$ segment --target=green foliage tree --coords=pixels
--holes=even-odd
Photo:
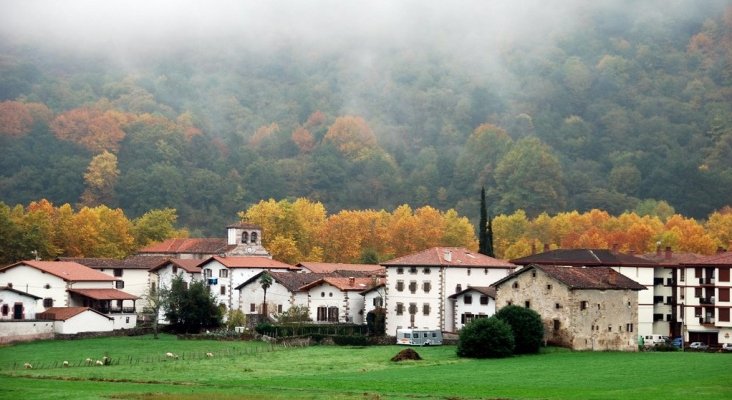
[[[170,324],[172,330],[176,332],[198,333],[203,329],[213,329],[221,327],[222,319],[221,309],[217,306],[215,298],[205,283],[200,280],[194,280],[189,284],[183,280],[182,276],[178,275],[173,278],[170,290],[164,300],[165,315]]]
[[[267,303],[266,299],[267,295],[267,291],[271,286],[273,282],[273,278],[268,271],[264,271],[260,277],[259,282],[264,292],[263,299],[262,314],[267,316]]]
[[[514,350],[514,339],[512,329],[507,323],[493,316],[489,318],[482,318],[476,319],[464,327],[460,332],[457,348],[457,355],[460,357],[475,358],[503,358],[511,356]]]
[[[228,331],[234,331],[235,327],[246,326],[246,315],[239,309],[232,309],[227,311],[226,318],[226,327]]]
[[[518,354],[529,354],[538,353],[544,338],[544,329],[541,317],[537,312],[531,309],[512,305],[501,308],[494,316],[503,321],[511,327],[515,343],[514,353]]]
[[[386,329],[386,310],[382,307],[377,307],[367,313],[366,320],[367,325],[369,334],[375,336],[381,336],[385,335]]]

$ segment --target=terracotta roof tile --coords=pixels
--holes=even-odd
[[[165,241],[152,244],[139,250],[138,253],[180,254],[183,253],[208,254],[222,254],[236,247],[235,245],[227,245],[227,238],[175,238],[165,240]]]
[[[167,257],[135,255],[121,260],[108,258],[81,258],[61,257],[56,260],[63,261],[69,261],[78,263],[94,269],[111,269],[115,268],[130,269],[143,269],[147,270],[156,266],[169,258]]]
[[[361,277],[362,278],[336,277],[324,277],[302,287],[299,290],[308,290],[324,283],[327,283],[337,288],[342,291],[362,291],[367,290],[374,285],[374,279]],[[380,279],[378,283],[382,283]]]
[[[722,253],[703,257],[697,260],[691,262],[685,263],[685,265],[700,266],[732,266],[732,252],[724,252]]]
[[[234,257],[226,257],[214,256],[205,261],[215,260],[228,268],[253,268],[276,269],[299,270],[298,267],[265,257],[252,256]],[[202,267],[206,266],[204,262],[201,266]]]
[[[648,253],[640,255],[641,257],[654,262],[661,266],[671,267],[676,266],[681,266],[681,264],[689,264],[703,259],[706,256],[695,253],[681,253],[673,252],[668,254],[664,253],[659,254],[657,253]]]
[[[90,298],[97,300],[136,300],[140,298],[131,294],[115,289],[66,289],[70,293],[74,293]]]
[[[376,273],[385,273],[385,269],[383,266],[374,264],[358,264],[336,263],[305,262],[304,262],[296,264],[300,267],[308,270],[313,273],[330,273],[336,271],[354,271]]]
[[[172,264],[180,268],[189,273],[200,273],[201,271],[200,264],[204,263],[207,260],[193,259],[179,259],[175,258],[166,259],[148,270],[151,272],[154,272],[167,266]]]
[[[52,307],[45,310],[44,312],[36,314],[37,319],[45,320],[49,320],[64,321],[69,319],[73,317],[86,311],[90,311],[106,317],[104,318],[113,319],[99,312],[88,307]]]
[[[398,258],[380,264],[387,267],[394,266],[434,266],[457,267],[505,268],[515,267],[515,265],[509,262],[484,255],[464,248],[452,247],[435,247],[423,251]]]
[[[0,273],[21,265],[25,265],[42,271],[54,275],[67,281],[115,281],[118,279],[75,262],[59,261],[37,261],[32,260],[28,261],[22,261],[0,269]]]
[[[637,256],[621,253],[617,253],[607,249],[557,249],[512,260],[511,263],[522,265],[534,264],[549,265],[582,266],[644,266],[653,267],[658,263]]]

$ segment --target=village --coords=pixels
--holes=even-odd
[[[0,343],[129,330],[135,328],[148,310],[145,295],[151,289],[169,287],[175,275],[187,282],[203,280],[222,309],[239,310],[252,321],[273,320],[293,307],[306,308],[313,323],[327,324],[342,323],[365,324],[367,313],[382,306],[386,314],[386,335],[393,336],[402,328],[435,330],[454,335],[474,319],[490,317],[507,304],[533,309],[543,318],[545,343],[577,350],[634,351],[678,337],[682,347],[693,344],[714,349],[729,346],[731,340],[730,301],[732,254],[722,249],[710,256],[674,252],[667,247],[648,254],[624,254],[612,249],[551,249],[548,243],[541,252],[513,260],[500,260],[460,247],[435,247],[377,264],[303,262],[293,265],[274,260],[262,243],[264,233],[258,225],[238,223],[227,226],[226,238],[171,239],[142,248],[137,254],[122,260],[95,258],[61,258],[53,261],[25,260],[0,268]],[[265,294],[259,279],[266,272],[273,280]],[[159,314],[160,323],[166,324],[163,314]]]

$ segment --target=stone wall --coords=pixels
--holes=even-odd
[[[14,342],[29,341],[44,339],[50,339],[54,337],[54,322],[43,320],[18,320],[16,321],[0,321],[0,344],[5,344]]]

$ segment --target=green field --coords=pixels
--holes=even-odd
[[[394,346],[365,347],[361,348],[331,346],[295,347],[285,348],[258,342],[179,340],[172,336],[163,336],[158,341],[149,336],[24,343],[0,348],[0,399],[177,399],[181,398],[234,399],[499,399],[732,399],[732,354],[711,353],[606,353],[572,352],[554,349],[539,355],[515,357],[501,360],[457,359],[454,346],[416,348],[424,360],[395,363],[388,360],[402,348]],[[113,366],[86,366],[85,358],[101,359],[105,354],[112,358]],[[165,352],[177,353],[180,358],[176,360],[165,359]],[[24,362],[33,364],[34,369],[23,369]],[[214,352],[214,358],[205,358],[205,352]],[[63,360],[69,361],[70,367],[62,367]]]

